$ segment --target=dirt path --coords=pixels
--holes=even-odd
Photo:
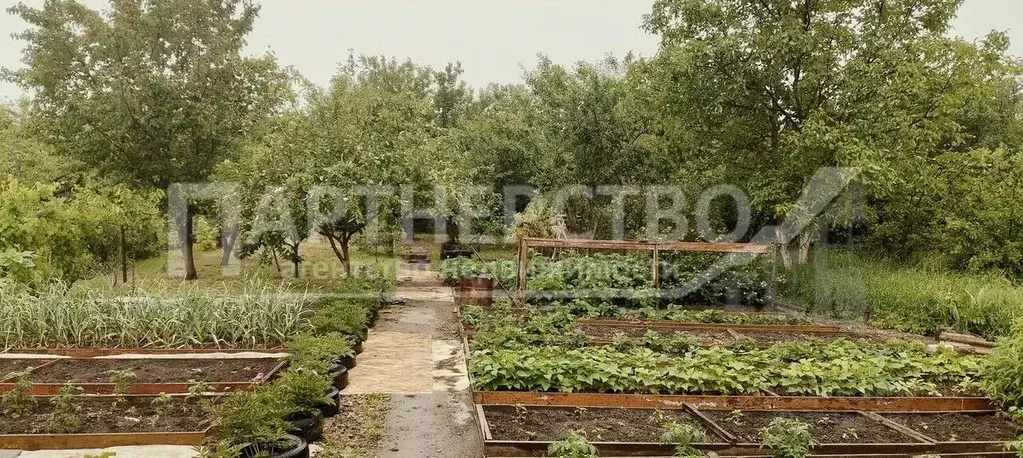
[[[466,374],[465,361],[457,331],[456,307],[450,288],[442,287],[435,273],[407,264],[399,274],[399,286],[394,296],[406,299],[406,304],[393,307],[389,312],[383,314],[364,345],[365,350],[358,358],[358,366],[351,371],[351,383],[344,393],[386,393],[391,395],[391,406],[387,420],[387,433],[375,457],[482,457],[482,445],[475,419]]]

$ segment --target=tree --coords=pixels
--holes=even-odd
[[[401,217],[402,207],[399,192],[402,186],[422,191],[432,189],[427,177],[430,170],[444,168],[445,164],[431,162],[425,153],[429,140],[436,135],[435,114],[428,94],[432,83],[432,71],[412,64],[372,57],[352,58],[333,79],[329,88],[310,92],[301,143],[292,144],[287,153],[302,157],[302,169],[297,171],[309,185],[328,192],[309,196],[310,208],[318,215],[327,216],[314,222],[314,229],[326,238],[347,275],[351,275],[350,245],[354,237],[376,221]]]
[[[648,87],[676,163],[683,164],[691,177],[740,185],[749,191],[759,224],[771,223],[787,213],[814,169],[823,166],[861,167],[864,172],[861,179],[868,201],[879,202],[905,194],[900,191],[921,189],[935,157],[949,151],[963,151],[1003,134],[969,128],[981,124],[997,126],[1013,120],[1013,110],[989,110],[1004,104],[1006,93],[1018,93],[1015,80],[1020,72],[1005,54],[1007,42],[1003,34],[993,34],[980,45],[946,37],[961,0],[658,0],[645,20],[646,28],[663,39],[658,57],[643,66],[643,72],[657,83]],[[899,215],[884,215],[884,205],[876,204],[875,223]],[[902,221],[902,230],[912,226]]]
[[[92,165],[122,181],[138,186],[166,189],[171,183],[204,182],[216,165],[234,153],[252,124],[275,110],[287,91],[273,57],[245,58],[240,53],[259,9],[247,0],[111,0],[109,11],[97,12],[74,0],[49,0],[39,9],[20,4],[10,9],[33,27],[15,36],[26,42],[23,70],[5,72],[6,77],[37,94],[31,103],[58,152]],[[183,221],[180,239],[188,279],[197,278],[192,252],[192,223],[194,208],[190,204],[184,215],[171,215]]]

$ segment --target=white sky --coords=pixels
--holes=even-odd
[[[420,63],[439,67],[450,61],[461,60],[468,83],[478,89],[490,82],[513,83],[521,80],[523,67],[532,68],[538,53],[544,53],[558,63],[568,64],[581,60],[596,60],[608,53],[620,56],[631,50],[648,57],[656,51],[657,39],[640,30],[641,18],[650,8],[652,0],[263,0],[261,15],[249,40],[251,52],[272,51],[283,65],[293,66],[316,83],[325,84],[352,48],[357,54],[371,54],[410,58]],[[1023,0],[966,0],[955,25],[955,34],[971,39],[984,36],[991,29],[1008,30],[1013,40],[1013,53],[1023,56]],[[8,35],[25,28],[19,18],[6,14],[0,15],[0,67],[20,67],[22,43]],[[0,82],[0,100],[9,100],[23,95],[16,86]],[[89,6],[103,8],[107,0],[84,0]],[[39,7],[44,0],[22,0],[27,4]],[[0,0],[5,7],[15,4],[15,0]]]

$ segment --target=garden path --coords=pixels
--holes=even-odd
[[[472,408],[465,359],[457,330],[456,306],[451,288],[443,287],[436,272],[430,271],[426,264],[404,264],[398,275],[399,284],[395,296],[406,301],[384,313],[364,344],[365,351],[357,357],[357,365],[350,374],[351,383],[344,393],[386,393],[391,395],[391,408],[388,414],[386,435],[376,456],[388,458],[405,457],[482,457],[482,445]]]

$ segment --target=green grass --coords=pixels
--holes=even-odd
[[[844,252],[833,252],[829,257],[827,269],[819,272],[813,265],[802,266],[789,272],[787,290],[790,296],[800,300],[809,312],[841,318],[861,317],[865,310],[872,310],[874,326],[931,335],[948,328],[977,334],[993,340],[1008,335],[1013,324],[1023,313],[1023,289],[1004,278],[992,275],[955,273],[932,267],[902,267]]]
[[[193,281],[171,276],[168,272],[166,255],[138,262],[130,270],[128,284],[114,284],[114,277],[120,271],[110,272],[75,283],[72,293],[102,293],[110,295],[125,295],[161,298],[177,298],[202,294],[224,296],[245,294],[254,285],[273,283],[283,290],[291,290],[297,293],[327,293],[336,291],[346,278],[341,264],[325,241],[305,243],[299,253],[304,258],[298,278],[292,277],[292,265],[283,259],[280,273],[272,261],[253,257],[243,260],[231,259],[232,267],[237,267],[236,274],[224,275],[221,268],[221,252],[217,250],[195,252],[195,260],[199,279]],[[352,255],[352,270],[357,273],[361,268],[380,271],[390,278],[394,278],[399,264],[397,257],[380,252],[353,250]]]

